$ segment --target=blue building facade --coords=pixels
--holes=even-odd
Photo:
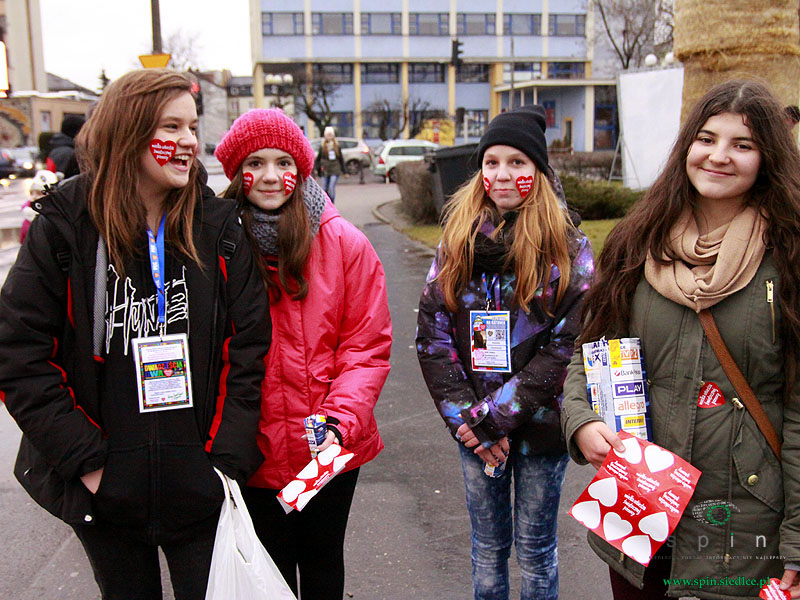
[[[615,73],[603,73],[595,67],[595,18],[591,0],[311,0],[284,4],[271,0],[250,0],[254,79],[292,70],[302,73],[307,81],[322,77],[335,88],[327,99],[338,135],[362,137],[370,143],[388,130],[407,138],[415,120],[433,114],[456,120],[456,143],[477,140],[492,117],[513,106],[537,103],[546,107],[548,124],[547,140],[579,152],[613,148],[615,143]],[[315,125],[303,114],[294,117],[313,137]],[[264,97],[255,96],[256,105],[263,105]]]

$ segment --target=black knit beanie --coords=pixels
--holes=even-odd
[[[61,133],[73,138],[77,136],[85,121],[84,117],[80,115],[71,114],[65,116],[61,125]]]
[[[547,145],[545,137],[546,121],[544,108],[539,105],[530,105],[517,108],[497,115],[489,124],[479,143],[478,152],[478,163],[482,166],[483,156],[488,148],[495,145],[505,145],[513,147],[525,153],[535,164],[538,170],[544,173],[548,173],[548,164]]]

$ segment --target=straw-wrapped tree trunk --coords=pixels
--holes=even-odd
[[[709,88],[718,83],[736,78],[759,78],[766,81],[784,104],[798,104],[800,99],[800,29],[798,19],[798,0],[675,0],[674,55],[684,64],[684,77],[682,119]]]

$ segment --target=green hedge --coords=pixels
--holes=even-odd
[[[644,191],[634,191],[624,187],[617,183],[610,183],[599,181],[582,180],[571,176],[565,176],[561,179],[568,205],[578,212],[583,220],[614,219],[624,216],[630,206],[643,195]]]

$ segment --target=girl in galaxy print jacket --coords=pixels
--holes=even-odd
[[[522,598],[557,598],[556,515],[567,455],[559,424],[563,380],[581,324],[581,304],[593,276],[593,256],[589,240],[577,229],[548,183],[544,112],[538,105],[500,114],[491,122],[478,148],[481,170],[454,195],[446,210],[443,239],[430,270],[420,303],[417,334],[417,351],[424,378],[440,414],[459,445],[472,527],[473,586],[476,599],[508,597],[508,558],[514,540],[522,573]],[[500,477],[486,476],[484,467],[506,463]],[[510,485],[514,480],[516,498],[512,516]]]

